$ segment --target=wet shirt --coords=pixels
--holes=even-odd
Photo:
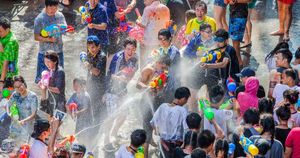
[[[48,16],[45,11],[43,11],[35,18],[34,25],[34,34],[36,34],[40,35],[42,30],[49,26],[53,24],[65,25],[66,26],[67,24],[65,18],[63,14],[57,11],[54,16]],[[56,41],[55,43],[49,42],[39,42],[39,53],[45,54],[44,53],[48,50],[52,50],[56,52],[61,53],[63,52],[63,46],[62,35],[58,35],[60,36],[56,37]]]
[[[115,158],[134,158],[134,155],[132,153],[128,151],[126,145],[122,145],[116,153],[115,156]]]
[[[212,110],[214,113],[215,118],[216,122],[220,127],[223,131],[225,135],[226,137],[227,135],[227,121],[232,119],[233,118],[233,114],[232,110],[227,110],[221,109],[223,110],[212,108]],[[214,125],[208,120],[207,119],[205,116],[204,121],[204,129],[207,129],[213,132],[214,133],[216,133]]]
[[[49,83],[49,87],[55,87],[59,89],[60,93],[58,94],[60,99],[64,100],[65,98],[65,73],[62,67],[59,66],[56,70],[52,72],[51,77]]]
[[[18,75],[18,60],[19,48],[19,44],[16,38],[12,32],[9,32],[4,38],[0,38],[0,43],[1,43],[3,48],[3,52],[0,52],[0,70],[2,73],[2,69],[4,62],[5,61],[9,61],[8,70],[6,76],[7,77],[11,78],[16,75]]]
[[[248,14],[248,4],[246,3],[237,3],[229,6],[231,7],[229,8],[230,12],[230,18],[247,18]]]
[[[198,21],[198,19],[196,18],[189,20],[186,26],[186,29],[185,34],[188,35],[192,33],[193,32],[199,32],[200,26],[205,23],[206,23],[210,25],[213,32],[217,31],[216,30],[216,23],[214,19],[208,16],[204,16],[204,19],[202,21]]]
[[[92,22],[90,23],[97,24],[101,24],[103,23],[108,24],[108,19],[105,6],[99,3],[94,9],[89,9],[89,13],[90,13],[92,18]],[[108,31],[106,30],[98,30],[94,28],[92,29],[88,28],[88,36],[92,35],[96,35],[99,39],[102,45],[107,45],[108,43]],[[87,1],[87,5],[89,4]]]
[[[114,0],[100,0],[100,3],[105,7],[108,19],[108,25],[107,27],[109,35],[114,35],[112,34],[114,29],[115,28],[118,26],[118,22],[115,16],[116,11],[117,13],[117,8],[115,3]]]
[[[125,53],[124,51],[120,51],[114,55],[110,64],[108,75],[111,76],[112,74],[116,74],[121,73],[119,72],[125,68],[130,69],[133,71],[135,71],[137,68],[137,58],[135,57],[133,57],[127,61],[125,59]]]
[[[29,158],[48,158],[50,157],[48,153],[48,146],[43,142],[39,140],[35,139],[34,139],[33,143],[30,148],[30,152],[29,156],[30,154]]]
[[[100,74],[97,76],[94,75],[89,72],[88,73],[88,79],[95,80],[101,81],[100,80],[104,81],[105,74],[106,70],[106,57],[104,52],[99,52],[94,56],[92,56],[89,52],[88,56],[88,60],[86,61],[91,64],[93,68],[98,68],[96,69],[100,70]]]

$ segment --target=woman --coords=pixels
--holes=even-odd
[[[217,30],[220,29],[226,29],[224,30],[228,31],[228,25],[226,21],[226,10],[227,4],[224,3],[224,0],[215,0],[214,3],[214,19],[216,20]]]
[[[37,95],[33,92],[27,89],[27,85],[23,77],[21,76],[15,76],[13,79],[13,84],[15,91],[12,95],[8,103],[9,108],[10,107],[14,106],[18,107],[16,108],[18,112],[18,117],[12,116],[14,120],[11,127],[11,137],[16,137],[18,141],[19,140],[27,142],[29,137],[29,133],[32,133],[33,129],[34,122],[36,115],[38,104],[38,100]],[[10,113],[12,112],[11,110]]]

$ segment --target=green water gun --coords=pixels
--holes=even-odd
[[[210,104],[208,100],[204,99],[199,99],[198,103],[199,107],[199,108],[203,113],[206,118],[210,121],[214,118],[214,111],[213,113],[211,106],[210,108]]]
[[[219,107],[219,109],[223,110],[221,109],[228,109],[226,108],[232,104],[232,101],[230,99],[228,100]]]
[[[15,120],[19,120],[19,111],[17,106],[15,102],[10,106],[10,116]]]
[[[144,148],[145,147],[142,146],[138,147],[137,152],[135,154],[135,158],[144,158]]]

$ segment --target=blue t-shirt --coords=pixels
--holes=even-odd
[[[92,21],[91,23],[95,24],[99,24],[104,23],[108,25],[108,19],[105,7],[99,3],[94,9],[89,9],[90,15],[91,13]],[[108,32],[107,30],[103,30],[91,29],[88,28],[88,36],[92,35],[96,35],[99,39],[102,45],[107,45],[109,41],[108,40]],[[88,5],[89,5],[88,1],[87,4]]]
[[[105,6],[108,18],[108,28],[107,26],[110,36],[113,32],[114,28],[116,28],[118,25],[118,23],[116,19],[115,14],[117,12],[117,8],[114,0],[100,0],[100,3],[104,6]]]
[[[191,39],[186,48],[184,51],[184,57],[189,58],[197,58],[197,51],[199,47],[203,47],[203,48],[207,49],[211,48],[214,44],[214,42],[211,38],[211,40],[204,41],[201,39],[201,35],[199,32],[195,37]]]
[[[135,70],[137,67],[137,58],[135,57],[132,58],[127,61],[125,59],[125,52],[123,51],[121,51],[119,52],[114,55],[110,64],[108,75],[111,76],[113,74],[115,74],[122,70],[122,69],[127,68],[131,68]]]

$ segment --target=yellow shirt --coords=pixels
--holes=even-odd
[[[210,25],[211,25],[212,31],[215,32],[216,30],[216,23],[214,19],[208,16],[205,16],[203,20],[202,21],[198,21],[197,18],[192,19],[187,23],[186,28],[185,34],[188,35],[192,33],[194,31],[199,32],[199,29],[201,24],[206,23]]]

